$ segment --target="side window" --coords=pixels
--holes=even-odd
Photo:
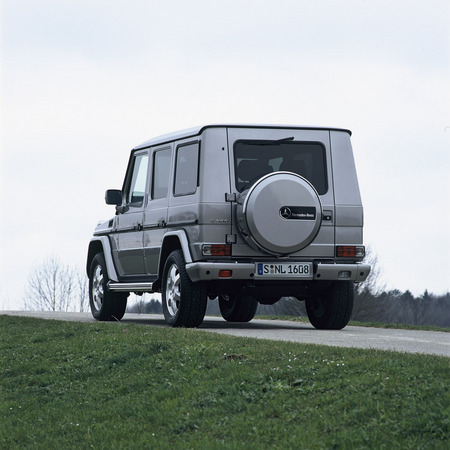
[[[193,194],[196,192],[198,184],[199,151],[199,142],[179,146],[177,149],[176,162],[175,177],[174,196],[180,196]]]
[[[157,199],[166,197],[168,192],[169,178],[170,172],[171,150],[170,148],[156,151],[155,150],[154,157],[152,184],[152,199]]]
[[[129,189],[127,195],[127,204],[142,204],[143,200],[144,200],[148,166],[148,154],[140,154],[135,157],[134,162],[132,175]]]

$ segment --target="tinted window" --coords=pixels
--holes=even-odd
[[[237,141],[234,146],[234,158],[236,181],[236,188],[240,192],[248,188],[261,177],[269,173],[279,171],[287,171],[297,173],[309,181],[321,195],[326,193],[328,189],[326,170],[325,150],[322,144],[318,143],[296,142],[281,142],[267,143],[267,141]]]
[[[174,195],[177,196],[193,194],[197,191],[198,179],[199,146],[197,142],[193,144],[185,145],[178,147],[177,152],[175,179]]]
[[[144,199],[147,176],[148,162],[148,154],[142,154],[136,156],[134,160],[134,164],[130,186],[127,196],[127,203],[133,204],[138,203],[142,203]]]
[[[170,167],[171,153],[171,149],[169,148],[159,151],[155,151],[154,155],[154,159],[152,183],[152,198],[154,199],[163,198],[167,196],[169,181]]]

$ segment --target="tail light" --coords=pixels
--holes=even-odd
[[[337,246],[336,249],[336,257],[341,258],[363,258],[365,255],[365,247],[363,246]]]
[[[227,244],[207,244],[202,246],[202,252],[204,256],[231,256],[231,245]]]

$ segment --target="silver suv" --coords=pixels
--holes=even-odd
[[[314,327],[321,329],[340,329],[346,326],[351,316],[354,296],[354,282],[365,281],[371,267],[362,263],[365,253],[362,243],[363,213],[350,139],[351,132],[343,129],[284,126],[208,125],[163,136],[145,142],[132,150],[122,190],[106,190],[105,202],[116,207],[115,217],[98,225],[88,248],[87,265],[91,311],[97,320],[120,320],[124,315],[128,293],[161,292],[165,321],[172,326],[197,327],[203,322],[208,299],[218,298],[221,314],[226,321],[247,322],[254,317],[258,304],[273,304],[286,295],[305,301],[308,317]]]

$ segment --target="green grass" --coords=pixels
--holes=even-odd
[[[0,448],[36,448],[49,449],[72,448],[139,448],[262,449],[266,448],[349,449],[381,448],[392,449],[446,449],[449,445],[449,358],[372,350],[350,349],[229,337],[193,330],[114,323],[71,323],[0,315]]]

